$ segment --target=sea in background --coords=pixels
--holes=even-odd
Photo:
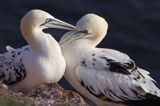
[[[152,77],[157,81],[157,84],[160,88],[160,61],[159,63],[160,55],[160,0],[101,0],[24,0],[1,0],[0,3],[0,53],[6,52],[5,47],[6,45],[10,45],[15,48],[21,47],[27,44],[21,35],[19,24],[22,16],[32,9],[41,9],[48,12],[57,18],[65,21],[74,25],[77,21],[79,19],[84,15],[88,13],[94,13],[99,15],[103,17],[108,21],[109,25],[108,33],[104,40],[97,47],[102,47],[115,49],[125,53],[129,55],[136,63],[138,67],[144,68],[150,72]],[[65,31],[55,30],[50,29],[45,32],[51,33],[56,40],[59,40],[61,36],[65,33]],[[59,83],[67,89],[70,89],[70,86],[63,80]]]

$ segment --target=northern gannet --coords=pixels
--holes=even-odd
[[[45,82],[49,83],[52,82],[56,82],[60,80],[64,73],[66,65],[65,60],[62,54],[61,49],[57,41],[49,34],[43,32],[43,29],[49,28],[53,28],[70,30],[74,30],[77,29],[73,26],[67,23],[57,19],[46,12],[41,10],[36,9],[28,12],[22,19],[20,25],[22,34],[25,39],[29,45],[23,47],[18,49],[15,49],[9,46],[7,46],[7,50],[8,52],[1,54],[0,55],[0,78],[2,82],[8,85],[10,89],[16,92],[20,92],[20,91],[25,93],[36,85],[40,83]]]
[[[96,104],[101,106],[102,105],[114,105],[110,102],[107,101],[121,102],[126,101],[147,99],[146,94],[150,94],[159,98],[160,94],[160,90],[156,87],[154,83],[155,81],[149,76],[149,72],[140,68],[136,66],[134,61],[127,55],[116,50],[105,48],[98,48],[96,47],[102,40],[105,36],[107,32],[108,28],[108,24],[105,19],[97,15],[93,14],[87,14],[78,21],[76,25],[78,31],[70,31],[64,35],[61,39],[59,43],[66,61],[66,70],[64,76],[69,83],[78,91],[84,96],[92,101]]]

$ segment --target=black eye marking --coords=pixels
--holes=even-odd
[[[48,23],[50,19],[48,17],[45,22],[46,23]]]
[[[87,33],[88,35],[88,30],[85,30],[80,32],[84,33]]]
[[[44,23],[39,26],[41,26],[45,25],[45,24],[50,22],[51,21],[53,20],[49,18],[47,18]]]
[[[82,33],[89,34],[88,31],[89,30],[85,30],[81,31],[78,32]]]
[[[86,35],[89,34],[88,30],[81,30],[83,31],[79,31],[74,34],[83,33]]]
[[[45,22],[46,23],[53,22],[51,21],[59,22],[55,19],[51,18],[47,18]]]

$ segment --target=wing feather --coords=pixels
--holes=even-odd
[[[1,54],[0,55],[0,80],[4,83],[8,85],[10,85],[18,82],[22,80],[26,77],[26,72],[25,67],[23,63],[23,56],[26,52],[30,51],[30,47],[28,46],[24,46],[23,48],[15,49],[9,46],[6,47],[8,52]]]
[[[139,68],[135,66],[134,61],[129,58],[128,58],[124,61],[122,61],[122,62],[114,57],[113,59],[110,55],[108,59],[108,55],[109,54],[105,55],[107,53],[95,53],[95,55],[93,55],[93,54],[82,59],[81,63],[76,67],[76,74],[78,79],[85,88],[91,93],[97,97],[101,99],[106,100],[108,99],[114,101],[139,100],[144,99],[145,99],[145,94],[149,93],[153,95],[160,96],[160,90],[155,86],[154,81],[149,75],[149,72]],[[124,54],[122,58],[126,58]]]

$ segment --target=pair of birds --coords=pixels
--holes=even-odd
[[[113,104],[107,101],[119,102],[133,100],[139,100],[146,99],[146,95],[148,94],[159,97],[160,95],[160,90],[156,87],[154,83],[155,81],[149,76],[149,72],[144,70],[137,67],[132,59],[127,55],[118,51],[111,49],[96,48],[97,45],[102,41],[105,36],[107,32],[108,26],[107,22],[101,17],[94,14],[88,14],[84,16],[76,23],[76,27],[72,25],[57,19],[48,13],[41,10],[36,9],[29,12],[22,18],[21,23],[21,31],[23,36],[29,45],[23,47],[18,49],[15,49],[9,46],[6,47],[8,52],[0,54],[0,77],[2,82],[8,85],[11,90],[18,92],[20,91],[25,93],[40,83],[45,82],[49,83],[54,82],[58,82],[63,75],[70,84],[79,92],[84,96],[92,101],[98,105]],[[49,34],[42,31],[47,28],[55,28],[60,29],[71,30],[64,35],[61,39],[59,43]]]

